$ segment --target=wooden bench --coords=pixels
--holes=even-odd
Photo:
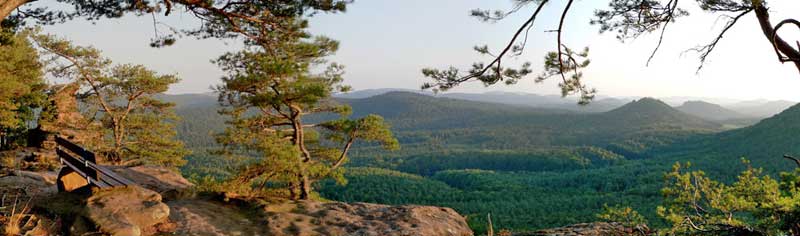
[[[56,145],[56,152],[62,165],[61,171],[59,173],[57,182],[59,192],[70,192],[79,189],[90,187],[108,188],[110,187],[134,185],[136,184],[128,179],[119,175],[106,167],[98,165],[96,161],[96,155],[92,152],[85,149],[63,138],[55,136]]]

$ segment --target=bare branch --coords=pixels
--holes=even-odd
[[[800,169],[800,159],[793,157],[787,154],[786,153],[783,157],[787,159],[791,160],[795,162]]]
[[[564,9],[560,18],[559,26],[557,31],[558,57],[560,69],[560,73],[562,80],[566,85],[567,81],[564,70],[564,66],[562,56],[564,54],[562,50],[563,45],[562,40],[562,32],[564,21],[568,12],[571,7],[573,0],[569,0],[566,5]]]
[[[508,52],[512,51],[517,40],[522,33],[526,32],[532,25],[541,11],[548,1],[549,0],[543,0],[537,7],[536,9],[529,19],[521,25],[502,51],[498,54],[492,62],[486,65],[483,65],[481,69],[468,75],[451,80],[441,81],[437,82],[437,86],[441,88],[450,88],[456,85],[481,76],[483,75],[491,69],[497,68],[497,73],[501,73],[500,71],[502,59]]]
[[[669,24],[673,21],[675,16],[675,12],[677,9],[678,0],[674,0],[667,3],[668,7],[667,16],[663,26],[662,26],[658,42],[656,46],[649,57],[646,63],[646,66],[649,66],[650,63],[659,49],[661,47],[666,30]]]
[[[728,21],[723,29],[712,42],[706,45],[693,48],[688,51],[695,51],[701,53],[700,57],[700,64],[697,69],[698,73],[703,67],[707,58],[727,32],[737,23],[740,18],[754,10],[753,8],[748,8],[743,11],[734,17],[733,17]]]

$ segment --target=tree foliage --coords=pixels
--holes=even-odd
[[[26,32],[17,33],[10,30],[0,30],[0,77],[0,150],[10,148],[16,143],[25,139],[20,138],[34,119],[34,109],[43,105],[46,97],[45,93],[46,85],[43,76],[42,64],[38,61],[39,55],[26,38]]]
[[[764,174],[762,170],[750,167],[739,175],[737,181],[731,184],[726,184],[715,181],[707,177],[703,171],[696,171],[686,172],[682,169],[690,165],[675,164],[672,171],[666,175],[666,185],[662,191],[666,199],[665,205],[658,209],[659,214],[671,223],[670,233],[676,235],[800,235],[800,187],[799,183],[800,169],[792,173],[783,173],[780,181]],[[749,165],[749,161],[744,161],[745,165]]]
[[[140,65],[123,64],[115,65],[108,59],[101,56],[100,51],[94,48],[77,46],[66,40],[51,35],[37,34],[32,37],[41,48],[51,56],[49,72],[55,76],[78,84],[82,87],[74,96],[78,97],[82,105],[81,111],[90,123],[96,122],[100,124],[101,131],[99,146],[93,148],[103,154],[107,161],[117,164],[136,163],[155,164],[174,168],[185,164],[183,158],[188,152],[181,141],[176,140],[175,122],[179,118],[172,113],[174,104],[163,102],[153,96],[166,92],[171,84],[177,83],[179,79],[173,75],[161,75]]]
[[[247,158],[248,154],[257,153],[262,158],[243,167],[236,177],[238,183],[251,183],[260,179],[262,188],[275,183],[285,185],[293,198],[309,199],[312,189],[314,181],[330,177],[343,182],[341,167],[347,160],[347,154],[354,143],[359,140],[382,143],[387,149],[396,149],[399,143],[393,138],[388,126],[381,117],[372,115],[354,120],[343,118],[350,113],[350,107],[336,103],[330,98],[333,92],[347,91],[349,87],[341,85],[343,67],[334,63],[329,64],[323,59],[337,50],[339,42],[323,37],[312,37],[303,30],[307,25],[303,19],[286,19],[286,23],[295,25],[294,32],[276,32],[264,29],[259,31],[256,38],[247,41],[249,47],[242,51],[225,54],[215,61],[227,73],[222,79],[223,83],[216,88],[221,104],[226,108],[220,112],[230,117],[229,126],[218,137],[218,142],[227,147],[221,152],[231,157]],[[305,118],[310,114],[340,114],[342,118],[311,124]],[[312,69],[328,65],[322,73],[313,73]]]
[[[61,0],[52,1],[72,6],[70,7],[27,7],[36,0],[10,0],[0,3],[0,20],[4,19],[15,24],[19,24],[31,21],[40,24],[51,24],[60,23],[74,19],[84,19],[93,21],[109,18],[118,18],[127,14],[142,15],[152,15],[155,34],[152,39],[151,46],[159,47],[173,44],[180,36],[191,36],[199,38],[226,38],[243,37],[254,41],[260,30],[267,30],[277,33],[293,31],[293,23],[285,20],[297,17],[310,15],[319,12],[343,12],[350,0],[246,0],[242,1],[222,0],[203,1],[199,0],[163,0],[151,1],[135,0],[113,1]],[[174,11],[183,11],[198,19],[200,23],[198,27],[181,29],[158,21],[157,15],[163,13],[165,17]]]
[[[622,223],[626,226],[633,227],[647,224],[646,223],[646,219],[636,211],[629,207],[625,207],[618,205],[613,206],[603,205],[603,212],[598,214],[597,217],[604,221],[611,222],[617,222]]]

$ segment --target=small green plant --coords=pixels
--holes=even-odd
[[[646,219],[636,211],[630,207],[626,207],[618,205],[612,206],[611,207],[606,204],[604,204],[602,213],[597,214],[597,217],[604,221],[621,223],[628,227],[634,227],[642,225],[646,225]]]

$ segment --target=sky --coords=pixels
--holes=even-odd
[[[608,1],[576,0],[563,26],[565,43],[572,48],[589,47],[592,63],[584,72],[584,82],[597,90],[600,96],[707,97],[741,99],[780,99],[800,101],[800,72],[792,65],[778,62],[773,50],[761,32],[754,14],[746,16],[730,30],[707,60],[703,69],[698,72],[698,54],[686,50],[712,41],[724,24],[724,18],[700,11],[694,1],[684,2],[684,7],[692,13],[671,25],[665,36],[663,45],[648,67],[646,62],[658,39],[656,33],[622,43],[611,34],[598,34],[598,27],[588,24],[595,9],[604,8]],[[512,0],[356,0],[344,14],[318,14],[311,19],[310,31],[314,34],[327,36],[341,41],[340,51],[329,59],[346,66],[345,82],[357,90],[379,88],[419,88],[426,80],[420,71],[425,67],[444,68],[451,66],[467,69],[473,62],[484,59],[472,50],[472,46],[485,44],[494,49],[504,46],[533,10],[532,5],[497,23],[485,23],[469,16],[471,9],[511,9]],[[219,83],[222,72],[210,61],[223,53],[241,48],[241,43],[231,40],[182,38],[172,47],[156,49],[147,46],[154,35],[152,15],[94,22],[76,21],[44,27],[44,31],[65,37],[80,45],[92,45],[116,62],[142,64],[162,73],[176,74],[183,79],[168,91],[172,94],[209,92],[211,87]],[[526,51],[522,57],[507,62],[514,64],[530,61],[538,74],[545,53],[556,49],[555,33],[545,31],[556,29],[564,1],[554,1],[546,7],[531,31]],[[487,88],[479,83],[466,83],[451,91],[478,93],[492,91],[503,91],[554,94],[560,93],[556,80],[534,83],[532,76],[513,86],[499,84]],[[793,1],[769,1],[773,22],[789,17],[788,13],[800,11],[800,3]],[[180,28],[194,28],[200,23],[188,13],[175,12],[168,17],[158,16],[158,21]],[[800,33],[783,29],[786,38],[800,39]]]

